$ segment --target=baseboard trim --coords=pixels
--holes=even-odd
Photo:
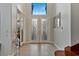
[[[23,45],[28,44],[54,44],[48,41],[45,42],[29,42],[23,43]]]
[[[57,44],[54,43],[54,44],[58,50],[65,50],[61,48],[57,45]]]

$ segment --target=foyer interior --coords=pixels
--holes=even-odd
[[[69,3],[3,3],[1,4],[0,5],[0,55],[3,56],[55,56],[55,51],[60,50],[64,50],[64,48],[68,46],[72,46],[79,43],[78,36],[79,38],[79,26],[78,28],[79,22],[78,24],[79,20],[78,21],[79,17],[79,11],[78,13],[79,8],[79,4],[77,3],[71,3],[73,4]]]

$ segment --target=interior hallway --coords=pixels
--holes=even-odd
[[[17,49],[17,56],[54,56],[54,52],[55,52],[57,48],[53,45],[49,44],[24,44],[23,46]]]
[[[41,56],[46,55],[44,56],[49,55],[54,55],[55,49],[53,46],[54,45],[45,44],[43,43],[48,43],[46,42],[53,44],[57,47],[57,50],[64,50],[65,47],[74,45],[78,43],[79,43],[79,32],[78,34],[79,30],[79,15],[78,17],[79,13],[78,11],[79,9],[79,4],[63,3],[43,3],[46,5],[43,9],[45,10],[45,14],[43,14],[43,15],[39,13],[35,15],[34,15],[33,11],[34,9],[35,11],[33,3],[24,3],[26,4],[22,3],[23,4],[19,3],[15,4],[14,2],[13,4],[7,3],[9,4],[5,3],[4,4],[0,4],[0,19],[1,17],[0,22],[0,56],[6,56],[23,55],[28,56],[37,55]],[[24,43],[28,43],[30,42],[35,43],[41,42],[44,44],[27,44]],[[22,44],[24,44],[26,45],[24,45],[18,49],[15,47],[20,45]],[[42,8],[40,7],[41,8],[39,8],[35,10],[40,10]],[[17,49],[17,53],[16,55],[16,51]],[[42,52],[43,50],[43,54]],[[36,6],[37,8],[37,5]]]

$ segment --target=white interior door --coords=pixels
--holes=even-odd
[[[47,39],[47,19],[32,19],[32,41],[38,41],[39,42],[48,40]]]
[[[32,40],[34,41],[38,41],[39,40],[38,35],[38,19],[32,19]]]
[[[39,40],[47,40],[47,19],[41,19],[41,39]]]

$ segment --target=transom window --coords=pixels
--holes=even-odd
[[[32,3],[32,14],[35,15],[46,15],[47,13],[47,3]]]

